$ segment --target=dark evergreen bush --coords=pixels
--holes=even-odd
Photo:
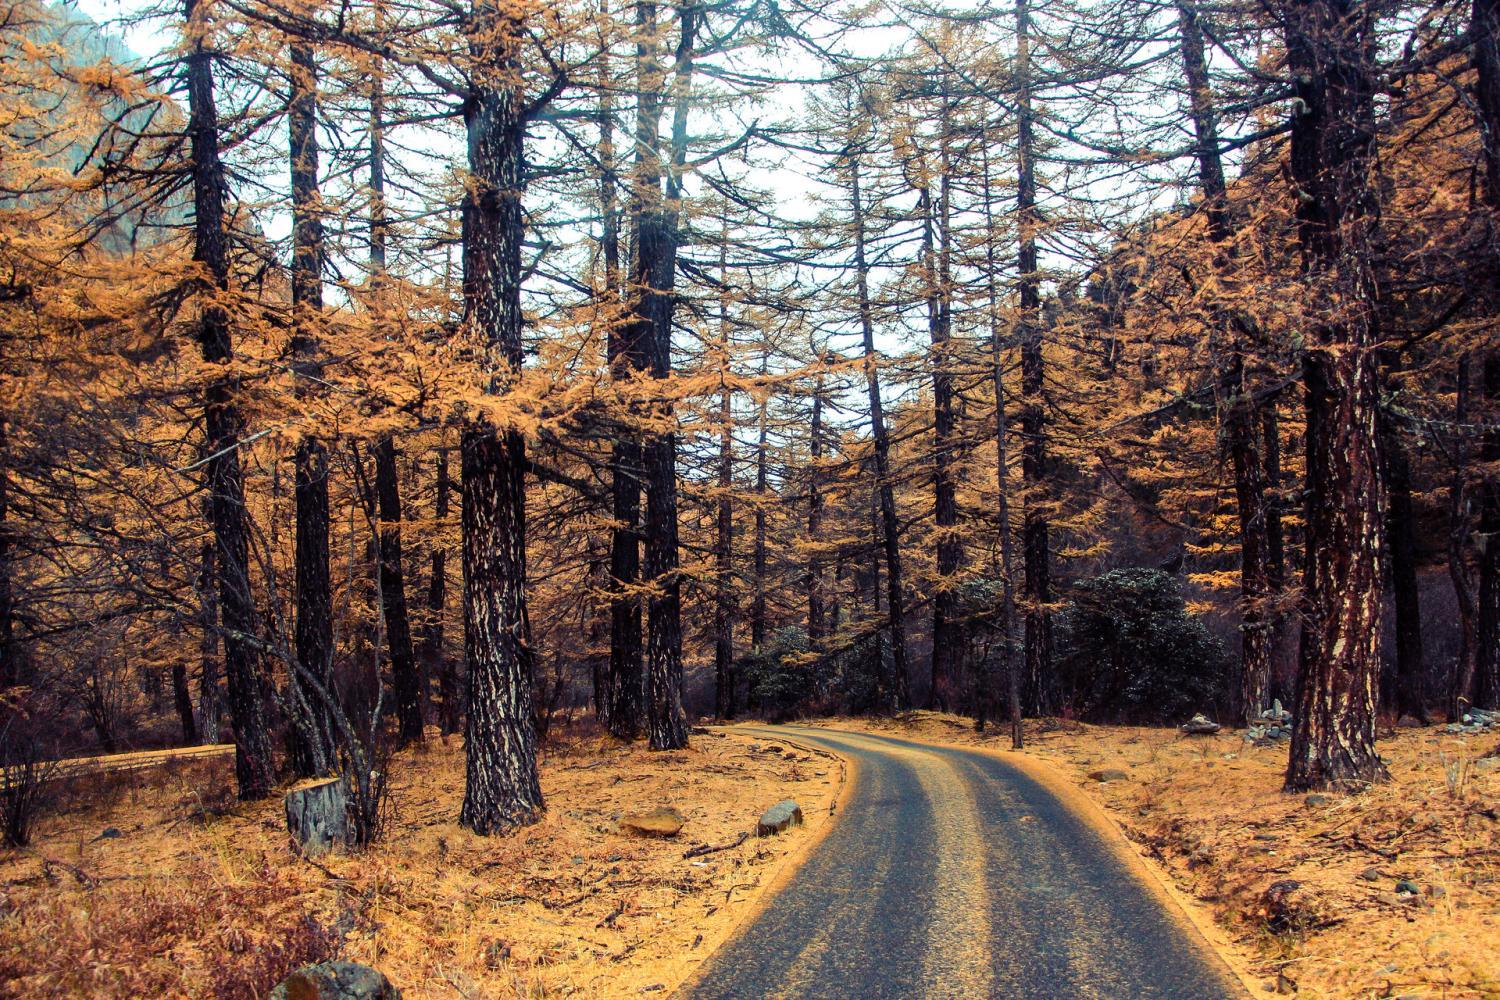
[[[773,722],[785,721],[805,711],[816,691],[816,674],[809,653],[809,643],[805,631],[795,626],[776,630],[764,643],[741,658],[739,671],[746,681],[751,709]]]
[[[1149,724],[1181,722],[1197,711],[1210,712],[1224,699],[1225,651],[1198,617],[1188,614],[1177,577],[1157,569],[1129,568],[1112,571],[1076,584],[1068,604],[1056,617],[1056,664],[1074,714],[1086,720]]]

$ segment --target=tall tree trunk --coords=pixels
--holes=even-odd
[[[1395,704],[1398,715],[1415,717],[1425,725],[1430,722],[1424,691],[1425,667],[1423,653],[1420,602],[1416,561],[1416,527],[1411,494],[1411,468],[1404,441],[1390,416],[1383,411],[1378,415],[1379,447],[1383,462],[1389,500],[1385,529],[1395,620]]]
[[[423,737],[422,684],[413,648],[404,585],[403,554],[400,526],[401,512],[398,482],[397,459],[393,438],[385,435],[374,446],[374,482],[380,522],[378,543],[381,601],[401,743],[421,741]]]
[[[4,414],[0,414],[0,691],[21,683],[22,676],[14,636],[13,562],[15,545],[14,531],[9,516],[9,423]]]
[[[1481,392],[1485,408],[1478,457],[1488,471],[1479,489],[1477,526],[1478,604],[1476,611],[1476,668],[1478,702],[1489,709],[1500,709],[1500,478],[1494,471],[1500,464],[1500,348],[1492,340],[1480,359]],[[1479,108],[1485,168],[1484,202],[1490,211],[1490,235],[1496,261],[1492,269],[1492,295],[1500,300],[1500,0],[1474,0],[1471,30],[1476,71],[1475,99]]]
[[[322,271],[324,256],[323,229],[320,218],[317,67],[314,50],[304,42],[291,45],[288,115],[293,236],[291,284],[294,329],[291,347],[298,396],[307,400],[320,377],[318,326],[323,304]],[[323,443],[313,434],[304,434],[298,442],[294,460],[296,613],[295,638],[297,665],[330,691],[333,651],[329,540],[328,460]],[[331,774],[337,763],[331,712],[315,686],[294,667],[289,682],[292,723],[291,767],[301,777]]]
[[[1220,423],[1233,472],[1240,534],[1240,627],[1241,647],[1239,689],[1236,693],[1241,716],[1249,724],[1268,705],[1274,635],[1267,606],[1270,597],[1265,466],[1259,446],[1262,429],[1246,362],[1247,336],[1227,314],[1217,318],[1229,342],[1229,357],[1221,377]],[[1178,5],[1180,45],[1194,131],[1200,188],[1204,199],[1210,236],[1215,244],[1215,268],[1228,269],[1233,229],[1225,199],[1226,187],[1217,127],[1217,113],[1209,80],[1203,36],[1196,8],[1187,2]]]
[[[810,649],[821,653],[826,633],[824,587],[824,561],[819,549],[824,503],[822,484],[824,379],[821,369],[826,360],[822,352],[818,352],[817,362],[821,368],[814,383],[809,434],[810,466],[808,472],[808,508],[807,523],[808,541],[810,546],[804,583],[807,594],[807,632]]]
[[[1451,452],[1452,466],[1449,494],[1449,520],[1448,569],[1459,617],[1459,647],[1449,687],[1447,707],[1449,718],[1456,721],[1461,716],[1465,706],[1472,703],[1476,661],[1477,617],[1474,580],[1468,564],[1472,523],[1468,493],[1469,455],[1464,428],[1469,421],[1470,355],[1463,352],[1456,364],[1454,426],[1459,429],[1454,435]]]
[[[1280,424],[1276,400],[1271,398],[1260,407],[1262,434],[1261,444],[1265,468],[1267,568],[1269,585],[1273,595],[1282,594],[1286,584],[1287,565],[1282,517],[1282,500],[1280,494],[1282,481]],[[1273,617],[1273,630],[1279,634],[1284,625],[1279,614]]]
[[[728,383],[731,329],[729,324],[727,269],[725,265],[726,244],[721,242],[720,271],[720,368],[719,449],[717,473],[716,528],[714,547],[715,570],[714,615],[715,659],[715,714],[720,719],[732,719],[736,711],[736,681],[733,658],[733,484],[734,440],[733,393]]]
[[[613,527],[611,534],[610,573],[611,636],[607,688],[602,699],[607,706],[604,721],[612,734],[621,739],[633,739],[639,734],[643,715],[643,637],[641,600],[637,590],[640,574],[640,514],[643,452],[632,431],[622,431],[611,449],[610,472]],[[603,256],[608,358],[612,378],[623,383],[640,376],[648,366],[640,323],[626,318],[620,307],[621,282],[617,162],[613,136],[615,120],[611,80],[600,76],[601,250]],[[601,74],[608,73],[607,52],[601,54]]]
[[[857,296],[868,400],[871,417],[876,491],[880,516],[881,538],[886,564],[887,616],[893,663],[890,677],[884,679],[882,695],[883,708],[888,711],[902,711],[910,707],[906,653],[904,602],[898,522],[889,465],[889,441],[884,419],[874,335],[873,313],[868,284],[869,267],[866,250],[866,222],[860,184],[860,152],[852,148],[848,153]]]
[[[1021,674],[1015,653],[1015,612],[1013,539],[1010,520],[1006,394],[1004,379],[1004,339],[1000,317],[997,278],[999,271],[996,249],[997,234],[993,214],[988,143],[981,137],[982,176],[982,197],[985,219],[986,287],[991,343],[991,369],[995,407],[997,497],[996,518],[1000,544],[1001,616],[1001,653],[1007,688],[1006,695],[1013,750],[1023,749]]]
[[[1475,536],[1478,541],[1478,597],[1476,617],[1476,705],[1492,710],[1500,709],[1500,478],[1490,471],[1479,487],[1478,514]],[[1500,348],[1491,348],[1484,356],[1481,371],[1481,386],[1486,412],[1478,453],[1479,462],[1489,471],[1500,467]]]
[[[406,744],[423,740],[423,683],[414,651],[405,592],[399,485],[396,451],[393,436],[387,435],[374,442],[374,487],[379,513],[378,549],[381,605],[394,694],[400,743]],[[379,311],[386,278],[389,228],[385,205],[383,65],[377,60],[371,77],[369,178],[370,184],[370,271],[372,291]]]
[[[520,431],[475,422],[464,428],[461,444],[462,544],[465,650],[469,673],[466,731],[466,787],[459,823],[481,834],[493,834],[538,820],[544,807],[537,769],[531,688],[532,669],[526,599],[525,444]],[[501,13],[483,0],[471,10],[472,46],[486,57],[485,70],[465,105],[470,184],[463,206],[465,325],[493,371],[495,390],[519,372],[523,361],[521,300],[525,121],[517,81],[521,75],[519,48],[524,27],[514,15]]]
[[[428,617],[423,636],[423,657],[430,675],[437,678],[440,703],[439,722],[441,734],[448,735],[458,731],[462,718],[461,682],[458,670],[458,662],[445,654],[446,550],[440,535],[434,538],[431,554],[431,566],[427,598]],[[448,448],[442,447],[437,450],[436,471],[436,491],[434,515],[437,532],[441,532],[449,515],[450,485],[448,469]]]
[[[923,218],[924,267],[931,355],[934,427],[933,448],[934,528],[937,577],[933,599],[932,647],[929,707],[946,712],[953,704],[953,688],[959,675],[963,654],[955,578],[962,564],[963,548],[959,534],[956,485],[952,468],[958,448],[954,407],[954,383],[949,355],[952,314],[951,289],[951,167],[948,143],[948,110],[945,102],[939,123],[940,170],[938,178],[939,192],[934,206],[930,185],[924,185],[918,194]]]
[[[205,540],[201,546],[198,585],[200,608],[200,663],[198,712],[200,736],[204,744],[212,745],[220,742],[222,709],[219,688],[219,610],[217,598],[215,544],[212,540]]]
[[[672,375],[672,324],[681,191],[680,174],[685,165],[688,101],[698,14],[695,5],[682,5],[678,10],[680,29],[673,82],[675,103],[665,197],[659,164],[660,120],[665,84],[656,37],[657,6],[645,1],[636,6],[641,37],[638,43],[639,86],[637,120],[636,207],[636,252],[631,284],[635,299],[635,314],[648,353],[650,377],[664,381]],[[646,501],[644,570],[651,583],[647,604],[646,681],[648,737],[652,749],[675,749],[687,746],[687,726],[681,702],[682,672],[675,432],[656,433],[644,447]],[[664,417],[671,417],[670,403],[664,403]]]
[[[206,476],[210,521],[213,530],[230,716],[235,729],[237,786],[241,799],[259,799],[271,793],[275,775],[263,677],[254,644],[257,623],[248,570],[248,542],[243,477],[238,449],[244,429],[235,397],[236,379],[227,373],[212,380],[205,390]],[[190,47],[187,62],[190,137],[193,166],[194,260],[206,271],[212,295],[228,291],[230,272],[228,237],[224,216],[227,192],[220,155],[212,64],[205,19],[198,13],[196,0],[186,0],[185,16]],[[227,368],[233,358],[229,316],[222,303],[209,299],[202,310],[197,337],[206,363]]]
[[[753,569],[753,590],[751,614],[751,650],[759,650],[766,641],[767,627],[767,582],[768,559],[766,506],[768,501],[768,397],[762,396],[758,404],[757,417],[757,438],[755,468],[755,493],[752,565]],[[768,372],[769,345],[763,345],[761,375],[763,380]]]
[[[1018,336],[1021,353],[1021,401],[1022,473],[1024,488],[1023,554],[1025,593],[1025,701],[1032,714],[1045,715],[1055,710],[1055,685],[1052,674],[1052,633],[1049,606],[1051,595],[1048,506],[1043,496],[1048,473],[1044,403],[1045,376],[1037,237],[1039,221],[1036,200],[1034,113],[1032,101],[1029,0],[1016,0],[1017,66],[1020,84],[1017,102],[1017,197],[1019,234],[1018,265],[1020,310]]]
[[[1312,315],[1321,317],[1302,356],[1306,411],[1306,557],[1302,611],[1305,625],[1299,657],[1298,696],[1286,782],[1288,791],[1323,788],[1357,791],[1387,776],[1374,745],[1383,587],[1382,552],[1385,493],[1377,442],[1378,374],[1369,245],[1374,222],[1368,180],[1373,141],[1371,68],[1367,65],[1372,14],[1354,0],[1298,0],[1285,6],[1288,62],[1297,97],[1292,123],[1290,172],[1296,191],[1299,243],[1308,284],[1323,294]]]
[[[198,732],[196,724],[186,662],[178,658],[172,665],[171,674],[175,706],[182,735],[182,743],[187,747],[198,743]]]
[[[1227,398],[1222,405],[1222,426],[1233,472],[1240,534],[1240,628],[1241,648],[1240,683],[1237,698],[1241,718],[1250,726],[1270,704],[1271,665],[1275,639],[1268,604],[1270,595],[1264,462],[1257,446],[1261,438],[1253,400],[1253,388],[1246,375],[1243,351],[1236,345],[1225,373],[1223,391]]]

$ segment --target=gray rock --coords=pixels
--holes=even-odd
[[[1431,899],[1441,899],[1447,896],[1446,890],[1443,886],[1437,885],[1429,885],[1424,889],[1425,894]]]
[[[1307,806],[1314,807],[1327,805],[1333,802],[1333,796],[1321,793],[1312,793],[1305,797],[1304,802]]]
[[[1128,780],[1129,775],[1126,771],[1115,768],[1106,768],[1093,771],[1088,774],[1089,779],[1102,783]]]
[[[1191,735],[1210,735],[1218,732],[1222,727],[1200,713],[1193,716],[1190,720],[1179,727],[1184,733]]]
[[[1373,882],[1381,881],[1384,877],[1382,872],[1376,867],[1369,867],[1359,874],[1359,878],[1366,881]]]
[[[125,835],[118,828],[112,827],[106,827],[98,836],[95,840],[116,839],[120,839]]]
[[[1419,886],[1414,882],[1407,880],[1402,880],[1397,882],[1395,889],[1397,893],[1409,895],[1416,895],[1421,891]]]
[[[637,836],[654,837],[673,837],[679,832],[685,823],[685,818],[676,808],[668,806],[660,806],[647,812],[622,815],[618,821],[621,832]]]
[[[381,972],[369,966],[345,961],[331,961],[305,967],[296,971],[269,993],[268,1000],[401,1000],[401,993]]]
[[[774,805],[764,812],[758,821],[755,835],[762,837],[778,834],[793,826],[802,825],[803,815],[799,805],[793,800],[787,799]]]

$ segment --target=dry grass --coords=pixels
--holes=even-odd
[[[1252,973],[1264,992],[1298,993],[1307,997],[1500,997],[1500,765],[1478,762],[1496,740],[1452,736],[1435,729],[1387,731],[1379,746],[1393,780],[1366,793],[1317,805],[1280,792],[1286,747],[1248,747],[1236,733],[1190,738],[1169,730],[1028,722],[1028,753],[1056,765],[1108,811],[1137,846],[1181,891],[1209,911],[1230,938],[1231,963]],[[929,741],[1004,749],[1009,735],[975,736],[967,719],[915,712],[898,720],[833,723]],[[1130,780],[1103,784],[1087,779],[1088,772],[1104,768],[1126,769]],[[1422,890],[1416,897],[1396,897],[1397,880],[1411,880]]]
[[[749,913],[777,870],[814,836],[842,781],[841,764],[788,746],[782,754],[750,749],[764,741],[733,733],[698,735],[687,752],[655,753],[583,737],[552,746],[543,762],[542,779],[550,810],[542,822],[508,837],[476,838],[454,823],[462,793],[462,750],[457,740],[400,755],[393,771],[395,821],[388,839],[365,854],[303,862],[289,848],[279,799],[244,806],[231,798],[232,775],[226,762],[199,762],[76,783],[62,812],[43,822],[31,850],[0,854],[0,994],[13,996],[122,997],[257,997],[296,966],[335,954],[381,967],[409,998],[624,997],[670,991]],[[804,804],[810,828],[691,859],[682,856],[695,845],[732,843],[772,803],[788,796]],[[679,807],[689,822],[673,840],[633,839],[614,830],[618,814],[663,804]]]

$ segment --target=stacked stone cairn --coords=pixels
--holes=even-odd
[[[1462,715],[1459,721],[1448,724],[1445,729],[1448,734],[1479,735],[1500,731],[1500,711],[1488,711],[1470,707]]]
[[[1290,738],[1292,717],[1290,712],[1286,711],[1279,700],[1275,700],[1271,708],[1264,710],[1247,729],[1244,737],[1246,741],[1261,745],[1273,745]]]

